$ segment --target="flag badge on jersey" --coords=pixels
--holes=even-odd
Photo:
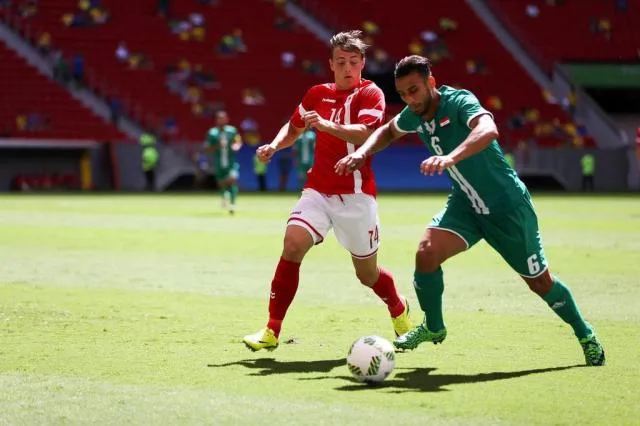
[[[450,124],[450,119],[447,117],[443,117],[445,118],[440,119],[439,123],[440,127],[444,127]]]

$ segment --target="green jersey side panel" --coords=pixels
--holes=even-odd
[[[314,153],[316,138],[316,133],[312,130],[305,130],[295,142],[295,148],[297,163],[298,167],[305,168],[309,168],[313,163],[314,157]]]
[[[447,170],[453,183],[453,196],[465,199],[476,213],[485,215],[495,212],[501,212],[509,209],[511,205],[524,199],[528,196],[526,187],[518,178],[516,173],[507,163],[498,142],[494,139],[487,149],[460,162]],[[440,89],[440,105],[433,119],[426,123],[422,117],[414,115],[407,106],[394,120],[393,124],[402,132],[417,132],[421,140],[433,155],[447,155],[465,141],[471,131],[469,124],[478,116],[491,113],[482,107],[475,95],[467,90],[459,90],[443,85]]]
[[[215,149],[213,156],[214,160],[214,166],[216,170],[227,169],[233,167],[236,163],[236,153],[232,149],[232,144],[238,133],[237,129],[233,126],[227,125],[220,129],[217,127],[211,128],[207,134],[205,145]]]

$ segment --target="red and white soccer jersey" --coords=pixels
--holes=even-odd
[[[301,115],[308,111],[316,111],[322,118],[341,124],[363,124],[376,128],[383,124],[385,107],[384,95],[380,88],[371,81],[363,79],[357,87],[348,91],[337,90],[334,83],[330,83],[313,86],[304,96],[301,103],[293,114],[290,120],[295,127],[302,128],[306,126]],[[304,188],[310,188],[327,195],[362,193],[376,196],[376,189],[374,176],[371,166],[371,158],[367,158],[364,165],[358,170],[346,176],[340,176],[335,173],[334,167],[337,162],[345,156],[356,151],[357,147],[325,132],[318,131],[316,137],[314,161],[312,168],[308,173],[308,178]]]

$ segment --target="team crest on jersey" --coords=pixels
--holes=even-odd
[[[432,120],[429,122],[425,122],[424,125],[426,129],[430,135],[433,135],[435,131],[435,122],[436,121]]]

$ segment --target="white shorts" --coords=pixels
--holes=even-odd
[[[304,189],[299,200],[293,209],[287,223],[305,228],[311,235],[315,244],[321,243],[331,228],[333,228],[338,242],[355,257],[364,259],[372,256],[377,252],[379,244],[379,220],[377,210],[377,201],[374,197],[365,193],[337,195],[324,195],[312,189]]]

